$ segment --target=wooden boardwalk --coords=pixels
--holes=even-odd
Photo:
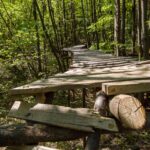
[[[121,83],[125,88],[127,84],[128,85],[132,85],[132,87],[128,92],[130,93],[135,92],[139,92],[143,87],[146,83],[147,91],[149,91],[150,89],[150,61],[144,61],[138,62],[135,58],[129,57],[115,57],[110,54],[105,54],[100,51],[91,51],[86,48],[84,48],[84,45],[78,45],[80,46],[76,46],[69,48],[65,48],[64,51],[68,51],[69,54],[71,52],[73,56],[72,63],[70,66],[69,70],[64,73],[60,73],[53,76],[51,76],[47,79],[42,79],[10,90],[10,94],[14,95],[18,95],[22,94],[27,95],[34,95],[43,93],[44,94],[49,92],[53,92],[59,90],[64,90],[81,88],[102,87],[105,92],[109,95],[109,90],[108,86],[110,87],[111,85],[107,85],[107,83],[114,82],[118,82],[123,81]],[[113,93],[112,91],[115,89],[111,90],[111,95],[121,93],[126,90],[118,91]],[[134,86],[136,86],[137,87],[135,91],[134,90]],[[113,87],[117,85],[118,85],[118,83],[113,85]],[[142,90],[146,91],[146,89]],[[139,84],[134,84],[137,83]]]
[[[52,140],[55,136],[55,141],[60,141],[59,137],[63,136],[62,140],[71,140],[83,137],[82,133],[84,133],[84,137],[88,135],[86,149],[93,150],[93,145],[99,145],[100,131],[104,131],[108,133],[118,132],[121,128],[138,129],[142,129],[145,125],[149,128],[149,122],[148,115],[139,100],[129,95],[125,95],[125,93],[134,93],[150,91],[150,61],[138,61],[134,58],[130,57],[115,57],[110,54],[105,54],[100,51],[91,51],[86,49],[84,45],[81,45],[63,49],[68,54],[68,56],[72,56],[72,63],[71,63],[68,71],[51,76],[47,79],[42,79],[10,90],[10,94],[15,95],[20,95],[35,96],[38,103],[48,103],[52,102],[53,96],[55,91],[62,90],[83,89],[83,107],[86,107],[86,101],[85,94],[86,88],[97,88],[101,89],[108,95],[116,95],[109,102],[109,110],[107,110],[107,106],[99,106],[101,109],[99,113],[94,109],[82,108],[74,108],[44,104],[34,104],[34,106],[30,106],[30,104],[19,102],[15,102],[9,114],[9,117],[19,118],[28,121],[32,121],[41,125],[44,124],[43,131],[44,129],[44,142]],[[119,121],[116,125],[115,118],[109,118],[112,116],[106,116],[100,113],[105,110],[111,112]],[[41,136],[41,130],[37,128],[34,130],[27,133],[33,133],[31,139],[35,139],[37,131],[39,130]],[[104,98],[96,97],[95,102],[99,98],[100,102],[106,102],[106,94]],[[21,131],[25,138],[28,139],[26,132]],[[45,131],[51,131],[47,133],[49,138],[45,135]],[[37,142],[42,142],[41,139],[37,138]],[[68,106],[70,102],[70,99],[68,99]],[[120,127],[119,122],[122,123]],[[50,125],[47,127],[44,125]]]

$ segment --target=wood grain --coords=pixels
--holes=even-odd
[[[97,114],[95,114],[93,110],[84,108],[78,108],[72,109],[74,108],[60,106],[43,104],[36,104],[36,105],[32,107],[28,104],[26,103],[22,103],[18,101],[16,101],[12,107],[9,113],[9,116],[17,118],[24,119],[30,121],[35,121],[35,122],[47,124],[62,127],[77,130],[82,131],[93,132],[94,127],[95,128],[103,130],[114,131],[118,131],[118,129],[115,120],[111,118],[102,117]]]

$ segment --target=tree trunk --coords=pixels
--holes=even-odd
[[[141,20],[142,30],[141,34],[142,32],[141,36],[141,40],[143,53],[144,58],[147,59],[149,58],[148,49],[148,45],[147,47],[148,43],[148,39],[147,41],[148,37],[147,31],[148,33],[147,26],[147,21],[146,23],[147,19],[147,3],[148,5],[147,0],[141,0]]]
[[[115,52],[114,53],[116,57],[117,55],[117,58],[120,54],[120,45],[119,47],[120,41],[120,31],[121,33],[120,28],[120,23],[121,25],[120,18],[120,0],[115,0],[115,11],[114,26],[114,36],[115,46],[116,44],[115,48]]]
[[[60,46],[58,36],[57,26],[55,20],[54,14],[54,10],[52,6],[51,0],[47,0],[49,13],[50,19],[52,24],[55,37],[55,41],[57,46],[57,49],[60,50],[59,44]]]
[[[55,47],[52,40],[49,35],[47,29],[45,25],[44,20],[42,16],[42,14],[40,10],[39,6],[37,2],[37,0],[35,0],[35,4],[37,9],[37,13],[38,12],[41,23],[43,30],[44,33],[46,38],[47,38],[49,48],[51,48],[51,50],[55,57],[57,61],[60,71],[63,72],[64,70],[60,57],[60,53],[59,49],[55,48]]]
[[[126,21],[126,0],[122,0],[122,14],[121,27],[121,45],[122,43],[121,51],[121,55],[125,56],[126,55],[125,46],[125,29],[126,25],[125,27],[126,23],[125,25]]]
[[[136,47],[136,0],[132,0],[132,11],[133,17],[132,15],[133,19],[132,30],[132,54],[135,54],[136,52],[135,45]]]
[[[143,52],[141,42],[141,0],[138,0],[137,7],[138,23],[137,24],[137,31],[138,39],[137,37],[138,43],[138,51],[139,59],[140,59],[142,55],[143,57]]]
[[[60,141],[73,140],[84,137],[90,133],[78,131],[62,128],[50,126],[42,125],[38,124],[34,124],[34,126],[32,126],[24,124],[19,124],[21,125],[12,125],[4,126],[0,127],[0,146],[4,146],[19,145],[26,145],[32,143],[45,142],[52,141],[50,142]]]
[[[76,30],[77,26],[76,21],[75,8],[75,4],[74,0],[72,1],[71,2],[71,13],[72,27],[71,25],[72,31],[72,42],[75,46],[77,43]]]
[[[65,0],[62,0],[62,4],[63,14],[63,26],[64,30],[63,28],[64,32],[64,46],[66,46],[67,36],[67,31],[66,18],[66,7]]]
[[[87,32],[87,25],[85,15],[84,4],[83,0],[81,0],[81,6],[83,18],[84,30],[84,37],[86,40],[87,48],[89,44],[89,40]]]
[[[91,11],[91,23],[95,23],[94,24],[97,22],[97,18],[96,7],[96,0],[92,0],[90,1]],[[95,24],[95,32],[94,30],[92,39],[95,43],[96,41],[96,49],[99,49],[99,36],[97,31],[97,27]]]
[[[96,7],[96,0],[93,0],[93,22],[96,23],[97,22],[97,18]],[[97,25],[95,25],[95,28],[96,32],[95,30],[96,43],[96,49],[99,49],[99,37],[97,29]]]
[[[38,68],[38,72],[42,72],[42,67],[41,54],[40,43],[40,39],[38,25],[37,15],[36,8],[35,0],[33,0],[33,15],[35,23],[36,36],[37,48],[36,46],[37,52],[37,56]]]

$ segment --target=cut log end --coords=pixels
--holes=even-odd
[[[134,97],[129,95],[125,95],[121,94],[116,96],[110,101],[109,106],[110,112],[121,122],[124,127],[134,129],[139,129],[143,128],[146,122],[146,113],[144,108],[139,100]]]

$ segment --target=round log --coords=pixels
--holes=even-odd
[[[146,122],[146,113],[144,108],[139,100],[134,97],[129,95],[125,95],[121,94],[114,97],[109,103],[109,108],[111,113],[121,122],[124,127],[134,129],[139,129],[143,128]]]
[[[45,142],[50,142],[62,141],[73,140],[77,139],[82,138],[89,135],[91,133],[85,132],[83,132],[69,129],[52,126],[45,125],[39,124],[35,124],[31,126],[27,124],[17,124],[19,125],[13,124],[15,125],[1,126],[0,127],[0,146],[4,146],[23,145],[27,145],[32,143]]]

